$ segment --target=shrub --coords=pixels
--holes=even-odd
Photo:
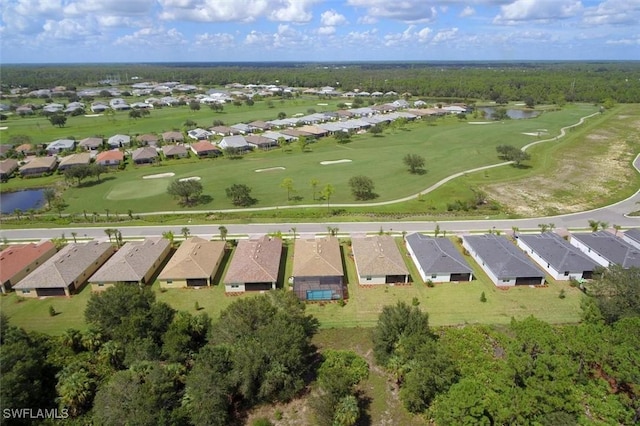
[[[55,309],[51,304],[48,309],[49,315],[52,317],[56,315],[57,313]]]
[[[481,294],[480,301],[484,303],[485,302],[487,302],[487,300],[484,290]]]
[[[420,302],[418,298],[417,297],[413,297],[412,301],[412,305],[415,306],[419,306],[420,304]]]
[[[427,286],[428,287],[433,288],[434,286],[434,284],[432,280],[427,280],[426,284]]]
[[[566,296],[565,290],[563,289],[561,289],[561,290],[558,297],[561,299],[564,299]]]

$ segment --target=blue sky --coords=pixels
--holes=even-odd
[[[640,60],[640,0],[125,0],[1,0],[0,41],[0,63],[171,62],[182,61],[217,62],[254,61],[463,60]]]

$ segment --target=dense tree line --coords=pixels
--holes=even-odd
[[[490,99],[496,101],[527,100],[527,104],[541,103],[588,102],[603,102],[608,99],[623,103],[640,102],[640,64],[633,62],[526,62],[489,63],[473,62],[435,63],[357,63],[331,64],[275,63],[234,65],[230,64],[168,64],[58,65],[4,65],[2,89],[6,93],[10,88],[23,87],[34,90],[62,85],[70,89],[89,86],[104,86],[104,78],[117,76],[124,85],[129,83],[134,75],[142,81],[175,81],[204,86],[219,86],[233,83],[250,84],[277,84],[298,87],[311,87],[332,86],[345,91],[357,89],[368,91],[394,91],[401,94],[407,92],[416,96],[456,100]]]
[[[639,269],[612,267],[595,280],[590,287],[591,298],[587,298],[583,307],[583,321],[577,325],[555,327],[533,317],[519,321],[515,320],[504,330],[481,326],[446,329],[436,333],[428,327],[428,315],[403,303],[384,307],[373,335],[375,360],[385,367],[400,387],[400,398],[410,412],[425,413],[439,425],[529,424],[552,425],[597,424],[638,424],[640,420],[640,328]]]

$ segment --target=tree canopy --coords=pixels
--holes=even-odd
[[[403,163],[409,168],[410,173],[415,174],[420,174],[424,173],[425,158],[417,154],[406,154],[403,159]]]
[[[373,180],[369,177],[363,175],[359,175],[353,177],[349,179],[349,185],[351,189],[353,195],[356,200],[367,200],[375,198],[378,195],[374,193],[375,187]]]
[[[232,203],[237,206],[249,206],[255,203],[257,201],[251,197],[251,188],[244,184],[232,184],[231,186],[225,189],[227,197],[231,199]]]
[[[188,205],[194,202],[201,195],[203,191],[203,187],[200,181],[191,179],[189,180],[182,180],[176,179],[170,183],[167,189],[167,193],[175,197],[181,198],[184,205]]]

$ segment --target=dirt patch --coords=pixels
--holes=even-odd
[[[607,129],[598,129],[584,137],[583,142],[558,150],[554,158],[558,161],[557,166],[552,172],[512,182],[487,185],[485,190],[490,198],[497,200],[511,212],[520,215],[533,217],[578,212],[591,208],[601,200],[606,199],[613,193],[624,188],[635,172],[629,165],[638,152],[640,145],[640,136],[631,130],[632,124],[614,119],[605,125]]]

